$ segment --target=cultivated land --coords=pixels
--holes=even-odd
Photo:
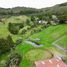
[[[66,53],[52,45],[52,43],[61,37],[62,37],[64,38],[60,39],[62,40],[59,40],[58,45],[60,45],[65,48],[66,46],[67,48],[67,41],[66,43],[67,37],[67,36],[64,35],[66,35],[67,33],[67,24],[62,24],[60,25],[54,26],[50,26],[42,30],[41,32],[37,33],[34,34],[28,37],[30,39],[36,39],[36,38],[40,39],[39,44],[43,44],[43,46],[38,48],[31,45],[27,43],[25,43],[25,39],[23,37],[24,36],[17,34],[19,35],[13,35],[11,34],[14,41],[18,39],[20,37],[23,39],[24,39],[23,42],[17,46],[16,46],[15,50],[13,50],[7,53],[2,55],[0,58],[0,67],[4,67],[4,64],[9,57],[12,53],[18,53],[22,56],[22,60],[19,66],[20,67],[34,67],[34,62],[38,60],[44,60],[48,58],[48,59],[55,56],[66,56]],[[25,19],[21,20],[15,19],[17,20],[13,19],[17,17],[10,17],[12,18],[5,19],[5,24],[0,23],[1,27],[0,25],[0,37],[4,37],[8,34],[10,34],[7,28],[8,27],[8,23],[11,22],[19,22],[24,20]],[[26,18],[28,17],[22,16],[20,17],[19,15],[19,18],[24,17],[22,18]],[[27,34],[24,34],[28,36],[29,32],[28,30]],[[64,44],[64,46],[61,45]],[[66,37],[64,37],[62,36],[65,36]]]
[[[62,38],[55,43],[67,50],[67,35],[66,35],[62,37],[60,37]]]
[[[42,32],[32,35],[30,38],[35,38],[33,39],[38,38],[40,39],[40,43],[43,44],[45,45],[43,46],[48,46],[48,47],[52,46],[52,42],[53,42],[63,36],[67,34],[67,25],[65,24],[61,25],[53,26],[51,26],[43,30]]]

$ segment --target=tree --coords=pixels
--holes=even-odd
[[[12,49],[14,45],[14,43],[10,35],[8,35],[8,37],[6,39],[2,38],[0,38],[0,54],[5,53],[8,51],[10,51],[11,47]]]
[[[35,17],[33,16],[31,16],[31,21],[35,21]]]
[[[27,19],[26,22],[26,24],[30,26],[31,24],[29,19]]]
[[[11,49],[14,45],[14,43],[10,35],[8,35],[7,38],[8,44],[9,42]]]
[[[66,22],[64,20],[60,20],[59,22],[60,24],[64,24]]]
[[[13,34],[18,34],[19,29],[21,28],[21,23],[20,25],[16,23],[9,23],[8,28],[9,32]]]

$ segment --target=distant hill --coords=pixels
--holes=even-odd
[[[64,3],[55,5],[56,6],[45,8],[40,9],[45,13],[50,13],[58,15],[67,15],[67,2]]]
[[[67,15],[67,2],[64,3],[55,5],[56,6],[50,7],[39,9],[26,7],[17,7],[5,9],[6,8],[0,8],[0,15],[22,15],[35,14],[33,15],[38,14],[44,13],[45,14],[50,14],[63,15]]]
[[[21,7],[16,7],[12,8],[4,9],[6,8],[0,8],[0,15],[16,15],[21,14],[25,15],[29,14],[38,13],[40,10],[33,8]]]

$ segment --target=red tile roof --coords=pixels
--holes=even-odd
[[[67,67],[67,66],[61,59],[57,58],[53,58],[49,60],[39,61],[35,62],[36,66],[37,67]]]

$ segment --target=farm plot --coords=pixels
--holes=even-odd
[[[56,44],[62,47],[67,50],[67,35],[64,36],[60,38],[56,41],[55,40],[55,44]]]

